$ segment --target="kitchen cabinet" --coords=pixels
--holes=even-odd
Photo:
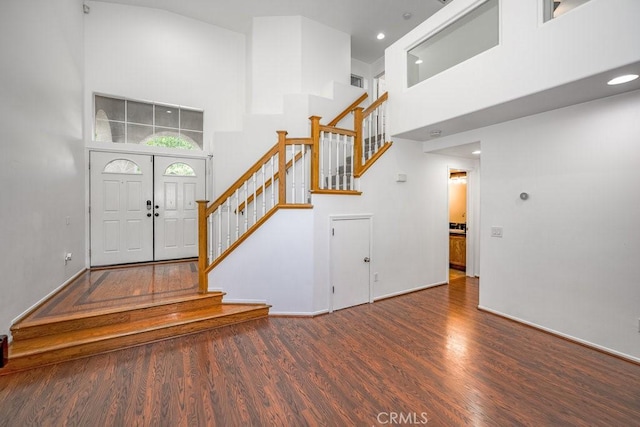
[[[464,270],[466,269],[466,237],[464,234],[454,233],[450,233],[449,251],[450,267],[455,269]]]

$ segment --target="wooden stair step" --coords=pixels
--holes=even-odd
[[[149,303],[132,307],[122,307],[105,309],[59,316],[51,316],[34,319],[26,319],[17,323],[11,327],[11,332],[14,342],[86,329],[88,324],[92,327],[115,325],[119,323],[129,323],[167,314],[193,310],[201,308],[209,308],[222,305],[223,292],[213,292],[205,294],[181,296],[159,302]]]
[[[214,308],[202,309],[167,314],[128,323],[93,327],[82,330],[76,330],[54,335],[40,337],[14,342],[9,347],[9,360],[5,368],[0,369],[0,375],[7,373],[84,357],[202,331],[218,327],[260,318],[268,316],[269,305],[260,304],[223,304]]]

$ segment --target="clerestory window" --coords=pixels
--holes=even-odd
[[[479,6],[428,38],[416,46],[407,51],[407,86],[410,87],[418,83],[457,65],[499,44],[499,0],[487,0]]]
[[[179,106],[158,103],[138,101],[101,95],[94,95],[94,140],[101,142],[127,143],[187,150],[203,150],[203,111]]]

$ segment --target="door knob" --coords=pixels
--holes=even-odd
[[[157,217],[159,216],[159,213],[155,212],[157,213],[154,213],[154,216]]]
[[[147,217],[152,217],[152,214],[151,213],[147,213]]]
[[[365,257],[363,261],[366,263],[369,263],[370,262],[370,258],[369,257]]]

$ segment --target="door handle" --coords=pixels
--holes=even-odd
[[[370,262],[370,258],[369,257],[365,257],[363,261],[366,263],[369,263]]]
[[[155,212],[157,213],[154,213],[155,218],[156,217],[159,217],[159,213]]]
[[[151,200],[147,200],[146,203],[147,210],[151,210],[152,208],[152,202]]]
[[[152,217],[152,214],[151,213],[147,213],[147,217]]]

